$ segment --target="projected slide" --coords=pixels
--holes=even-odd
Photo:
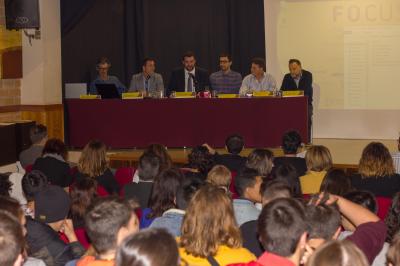
[[[276,28],[273,32],[266,31],[267,38],[275,38],[276,42],[271,51],[267,45],[267,56],[275,54],[277,62],[277,71],[281,73],[287,73],[287,62],[289,58],[300,58],[305,68],[313,72],[314,76],[314,81],[319,89],[319,109],[362,109],[381,110],[400,109],[400,0],[348,0],[344,1],[328,0],[289,0],[285,1],[275,0],[266,0],[266,9],[270,3],[275,12],[267,12],[266,23],[274,23]]]

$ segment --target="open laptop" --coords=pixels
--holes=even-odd
[[[101,99],[117,99],[121,98],[117,88],[115,85],[116,84],[96,84],[96,88],[99,95],[101,95]]]
[[[87,84],[85,83],[66,83],[65,86],[65,98],[68,99],[79,99],[81,95],[83,95],[87,94]]]

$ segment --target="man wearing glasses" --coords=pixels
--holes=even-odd
[[[231,93],[238,94],[242,83],[242,77],[240,73],[231,70],[232,60],[231,56],[228,54],[222,53],[219,58],[219,65],[221,70],[210,75],[210,81],[211,89],[216,91],[218,93]]]
[[[89,93],[92,94],[98,94],[96,86],[96,84],[113,84],[117,87],[119,94],[121,94],[126,91],[126,87],[122,84],[116,76],[114,76],[108,75],[108,71],[111,66],[111,65],[110,61],[105,57],[101,57],[98,61],[96,65],[96,69],[98,73],[98,75],[95,80],[93,80],[90,84],[89,89]]]

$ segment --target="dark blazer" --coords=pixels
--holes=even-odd
[[[152,192],[153,182],[140,182],[139,180],[139,183],[130,183],[124,186],[123,191],[125,199],[129,199],[133,198],[137,199],[142,209],[147,208],[148,208],[151,195]]]
[[[361,190],[366,190],[372,192],[376,196],[392,198],[396,193],[400,191],[400,174],[393,174],[392,176],[374,177],[362,178],[360,174],[357,174],[351,177],[351,182],[354,189]]]
[[[246,158],[239,155],[229,154],[222,154],[215,153],[214,158],[215,164],[222,165],[226,166],[230,171],[238,172],[240,170],[245,167],[246,162]]]
[[[302,75],[299,82],[299,86],[297,87],[296,83],[290,73],[286,74],[283,79],[281,87],[281,90],[285,91],[296,90],[303,90],[305,96],[308,96],[309,101],[309,105],[312,105],[313,95],[313,90],[312,86],[313,80],[312,73],[303,69],[302,71]]]
[[[185,91],[185,75],[184,68],[179,68],[172,71],[169,82],[169,85],[166,92],[166,95],[169,96],[172,91],[183,92]],[[195,69],[195,83],[194,85],[197,93],[204,90],[206,86],[209,86],[209,75],[207,70],[197,67]]]
[[[38,170],[42,172],[47,177],[50,184],[55,185],[62,187],[68,187],[72,183],[73,179],[70,170],[69,164],[67,163],[52,157],[39,157],[35,162],[32,168],[34,170]]]

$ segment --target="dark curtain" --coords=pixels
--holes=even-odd
[[[140,71],[142,61],[146,56],[154,57],[157,62],[157,72],[162,73],[166,87],[172,69],[181,65],[181,55],[189,49],[195,52],[198,66],[208,69],[210,73],[218,70],[218,55],[222,52],[227,52],[233,55],[233,69],[245,75],[249,73],[251,57],[265,57],[264,13],[263,0],[111,0],[97,0],[89,5],[90,1],[82,1],[83,10],[73,9],[81,15],[78,22],[74,20],[68,23],[62,23],[62,56],[63,82],[88,82],[95,77],[95,61],[102,56],[106,56],[113,62],[110,74],[118,76],[122,82],[129,86],[131,75]],[[67,12],[72,13],[71,8],[66,9],[62,4],[62,13]],[[74,17],[69,14],[61,17]]]

